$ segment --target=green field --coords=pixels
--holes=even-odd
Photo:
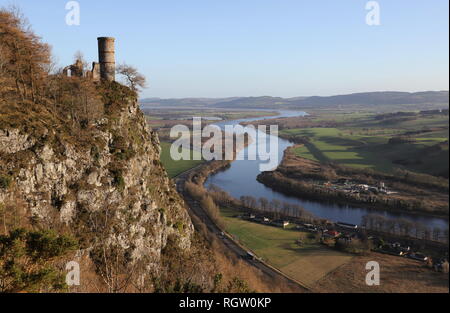
[[[380,147],[388,143],[389,138],[381,136],[374,137],[370,136],[353,136],[344,134],[341,130],[334,128],[313,128],[309,129],[294,129],[283,131],[286,133],[309,137],[310,143],[295,149],[297,155],[310,159],[322,162],[327,162],[334,161],[347,166],[362,168],[371,168],[383,171],[388,171],[392,169],[392,164],[390,160],[378,157],[378,152],[368,148],[375,145]]]
[[[161,142],[162,151],[161,156],[161,161],[165,168],[170,178],[172,178],[202,163],[204,161],[199,161],[193,160],[193,155],[199,156],[202,154],[199,152],[189,150],[191,156],[191,160],[186,160],[174,161],[170,155],[170,151],[171,143]]]
[[[308,233],[296,231],[293,227],[285,229],[251,222],[232,217],[238,213],[224,209],[222,212],[226,225],[227,232],[233,235],[239,242],[252,251],[260,258],[289,276],[308,286],[312,285],[331,271],[351,260],[352,256],[334,250],[318,243],[315,238],[310,238]],[[303,240],[302,247],[295,242],[299,239]]]
[[[420,118],[413,120],[407,120],[392,124],[387,121],[375,121],[372,116],[362,116],[356,113],[354,121],[349,116],[347,126],[336,128],[306,128],[288,129],[280,131],[280,135],[306,137],[310,142],[295,149],[296,155],[309,159],[321,162],[335,162],[347,166],[359,168],[369,168],[384,172],[391,172],[395,168],[404,168],[415,171],[436,175],[448,170],[448,146],[442,146],[440,150],[427,150],[434,145],[448,141],[448,117]],[[410,136],[414,142],[398,144],[389,144],[389,140],[393,137],[412,131],[421,130],[433,127],[445,128]]]

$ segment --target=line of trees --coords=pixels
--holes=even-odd
[[[49,45],[41,42],[39,37],[33,33],[27,21],[22,15],[19,10],[14,7],[8,10],[0,9],[0,94],[0,98],[9,98],[18,96],[22,100],[40,101],[44,95],[43,93],[45,82],[45,77],[49,74],[52,69],[51,50]]]
[[[217,186],[212,184],[208,188],[207,192],[217,204],[228,207],[243,208],[268,213],[275,218],[287,217],[291,217],[303,220],[309,222],[317,221],[319,219],[306,210],[301,206],[297,204],[287,202],[283,202],[276,199],[270,200],[264,197],[256,198],[252,196],[241,196],[240,199],[236,199],[226,192]]]
[[[313,214],[307,211],[301,206],[297,204],[287,202],[283,202],[279,200],[275,199],[269,200],[264,197],[256,198],[252,196],[241,196],[240,201],[241,205],[247,208],[259,211],[273,213],[275,217],[287,216],[309,221],[313,221],[317,219]]]
[[[265,185],[283,193],[290,195],[323,201],[325,200],[344,204],[365,205],[369,205],[374,208],[378,208],[382,209],[391,208],[398,211],[421,212],[445,215],[448,215],[448,207],[435,206],[431,201],[427,202],[419,200],[410,200],[391,197],[382,195],[364,194],[359,193],[355,194],[329,188],[324,188],[319,185],[287,177],[279,172],[265,172],[259,175],[257,179]]]
[[[185,184],[185,190],[190,194],[192,198],[194,198],[207,213],[211,220],[218,226],[223,229],[225,225],[224,224],[220,213],[220,209],[212,195],[208,193],[202,185],[198,185],[188,180]]]
[[[366,229],[381,232],[388,233],[388,234],[405,236],[420,239],[430,240],[442,242],[448,242],[449,235],[448,228],[444,230],[439,227],[429,227],[419,222],[415,222],[402,218],[388,218],[382,215],[376,214],[366,214],[362,220],[362,226],[366,227]]]

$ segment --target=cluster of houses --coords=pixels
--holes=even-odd
[[[387,243],[378,238],[374,237],[369,237],[375,245],[373,251],[386,254],[403,257],[422,262],[425,262],[431,266],[437,272],[441,272],[448,273],[449,269],[448,256],[440,259],[434,260],[422,253],[416,252],[408,245],[404,245],[398,242]]]
[[[358,230],[358,225],[348,223],[340,222],[334,223],[328,222],[326,227],[322,225],[316,225],[305,223],[301,223],[296,225],[295,227],[297,230],[310,232],[313,233],[321,233],[325,236],[336,238],[342,235],[342,234],[347,235],[351,234],[355,236]],[[270,225],[285,228],[293,223],[289,220],[277,219],[272,219],[263,215],[251,214],[240,215],[236,217],[262,224]],[[332,231],[326,228],[332,228]]]
[[[279,219],[273,220],[267,217],[261,215],[249,214],[245,216],[240,216],[238,217],[242,218],[259,223],[269,225],[285,228],[290,225],[290,221]]]
[[[295,229],[299,231],[308,232],[320,235],[321,242],[325,242],[329,240],[334,240],[337,242],[348,243],[353,240],[358,239],[361,235],[360,229],[358,225],[342,222],[333,223],[329,222],[326,226],[322,225],[316,225],[309,223],[300,223],[295,225]],[[427,256],[421,253],[415,252],[409,246],[403,245],[399,242],[387,243],[380,239],[375,237],[369,237],[368,239],[374,243],[373,251],[398,256],[404,257],[423,262],[427,262],[431,261]],[[262,215],[250,214],[237,217],[262,224],[285,228],[292,224],[291,222],[287,220],[277,219],[273,220]],[[448,271],[448,262],[446,258],[432,263],[435,270],[443,272]],[[255,258],[253,255],[249,254],[249,257]]]
[[[386,243],[381,240],[377,238],[372,237],[372,242],[375,243],[375,248],[372,250],[382,253],[398,256],[404,257],[418,261],[425,262],[431,266],[437,272],[441,272],[448,273],[449,269],[448,256],[446,257],[435,260],[433,260],[427,256],[425,254],[413,251],[410,246],[404,245],[398,242]]]
[[[301,231],[320,234],[323,236],[321,237],[330,238],[338,238],[342,233],[336,230],[329,230],[325,227],[320,225],[318,226],[312,224],[304,223],[305,224],[296,225],[296,229],[300,231]]]
[[[334,223],[328,222],[327,227],[322,225],[316,225],[305,223],[295,225],[295,229],[302,231],[321,234],[322,237],[328,239],[337,239],[337,238],[349,241],[357,237],[358,226],[357,225],[341,222]],[[254,222],[262,224],[270,225],[278,227],[285,228],[291,225],[291,221],[287,220],[277,219],[273,220],[265,216],[261,215],[252,214],[248,214],[243,216],[238,216],[238,217]]]
[[[408,246],[402,246],[400,243],[396,242],[394,243],[389,243],[382,245],[384,246],[379,247],[381,251],[391,254],[401,256],[405,256],[411,253],[411,248]],[[423,261],[425,261],[428,259],[425,257],[424,256]]]
[[[376,186],[372,186],[367,184],[362,184],[354,183],[347,179],[339,179],[339,180],[332,182],[329,181],[323,184],[324,187],[329,188],[334,190],[338,190],[346,193],[361,194],[359,193],[368,194],[384,194],[389,195],[397,193],[388,189],[384,182],[379,182]]]
[[[375,251],[387,254],[406,257],[416,260],[426,262],[429,258],[423,254],[417,252],[413,252],[410,246],[404,245],[398,242],[389,243],[385,243],[376,238],[371,238],[376,245],[374,249]]]
[[[358,237],[358,227],[357,225],[340,222],[335,223],[329,223],[327,227],[320,225],[316,225],[304,223],[305,224],[297,225],[296,227],[298,230],[312,233],[316,233],[321,235],[321,239],[322,241],[330,239],[334,239],[337,241],[342,241],[346,243],[350,242]]]

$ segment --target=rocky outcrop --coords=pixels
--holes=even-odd
[[[161,253],[170,238],[183,250],[190,249],[193,227],[182,200],[175,190],[160,162],[160,149],[158,135],[150,130],[136,100],[129,98],[113,108],[106,108],[103,117],[93,122],[88,131],[82,131],[81,135],[69,127],[56,129],[49,123],[37,132],[28,127],[19,126],[14,128],[0,124],[0,174],[7,183],[0,187],[0,205],[9,206],[22,205],[30,222],[48,226],[55,229],[68,229],[81,241],[83,251],[94,251],[98,246],[113,248],[126,258],[131,265],[145,258],[145,268],[158,271]]]

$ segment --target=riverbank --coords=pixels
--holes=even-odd
[[[251,195],[256,198],[264,197],[270,201],[275,200],[302,206],[308,211],[321,218],[333,221],[343,221],[354,224],[361,224],[364,217],[374,211],[366,207],[349,207],[347,203],[340,204],[336,203],[290,196],[266,186],[260,182],[256,181],[256,177],[261,174],[260,165],[265,161],[244,159],[245,160],[233,161],[227,169],[209,177],[205,183],[206,186],[215,185],[224,190],[237,199],[243,196]],[[384,211],[383,216],[390,219],[396,219],[400,218],[415,223],[419,223],[432,227],[438,227],[442,229],[448,229],[448,219],[433,217],[430,215],[423,215],[404,213],[399,213],[391,211]],[[293,119],[297,118],[300,122],[308,114],[304,112],[280,111],[280,115],[276,118],[269,118],[264,121],[252,119],[242,120],[217,124],[222,128],[228,125],[255,123],[271,124],[280,119],[286,118]],[[279,138],[278,141],[278,160],[282,160],[286,149],[294,145],[292,142]],[[247,153],[248,149],[242,152]]]
[[[283,118],[270,120],[279,127],[279,137],[298,144],[305,144],[296,152],[302,157],[323,163],[333,162],[344,166],[365,169],[371,169],[388,174],[393,173],[398,169],[406,170],[412,173],[429,174],[428,179],[436,181],[448,179],[448,161],[449,157],[448,140],[448,113],[431,111],[417,112],[399,112],[390,114],[351,112],[344,112],[337,110],[333,112],[314,112],[310,115],[300,118]],[[254,125],[265,124],[264,120],[250,123]]]
[[[250,286],[257,286],[259,292],[265,292],[298,293],[309,292],[307,287],[287,276],[271,266],[263,262],[250,259],[247,256],[248,248],[235,241],[226,231],[224,221],[220,215],[219,209],[212,200],[210,196],[203,186],[203,183],[209,174],[226,169],[230,162],[228,161],[213,161],[201,165],[185,172],[178,176],[175,180],[178,192],[183,196],[189,208],[189,212],[195,227],[207,240],[214,249],[216,255],[224,255],[228,264],[227,270],[234,271],[235,275],[240,274]]]
[[[341,254],[337,255],[338,251],[318,245],[308,239],[308,234],[290,229],[285,229],[249,222],[235,216],[245,206],[242,201],[234,207],[225,203],[236,200],[231,198],[222,197],[223,202],[219,201],[211,194],[215,191],[210,190],[207,194],[213,198],[216,203],[199,199],[203,210],[214,223],[233,235],[233,240],[237,240],[255,254],[290,276],[307,285],[315,292],[328,292],[326,288],[334,286],[333,275],[337,274],[341,275],[340,269],[356,262],[364,257]],[[206,181],[213,176],[222,176],[230,171],[236,164],[240,164],[239,169],[248,169],[246,161],[221,162],[216,161],[197,167],[189,178],[197,187],[201,194],[205,194],[203,187]],[[417,263],[414,269],[414,262],[406,259],[381,255],[379,258],[401,271],[401,265],[410,266],[404,275],[417,271],[424,272],[419,280],[410,276],[406,282],[391,290],[425,290],[424,279],[429,280],[434,273]],[[235,179],[233,183],[242,187],[243,180]],[[210,204],[214,204],[214,211],[204,207]],[[302,247],[295,242],[301,237]],[[246,176],[254,182],[255,176]],[[439,277],[433,278],[441,284]],[[346,269],[346,274],[354,272]],[[230,213],[229,208],[236,209]],[[252,165],[258,165],[253,160]],[[270,213],[264,213],[266,217]],[[257,260],[252,264],[258,264]],[[388,288],[394,288],[390,284]],[[385,288],[377,290],[381,292]],[[415,286],[410,288],[409,284]],[[282,217],[278,213],[278,218]]]
[[[258,177],[258,181],[269,187],[287,195],[309,199],[317,201],[337,203],[344,205],[363,207],[375,210],[431,216],[448,219],[448,196],[444,186],[430,185],[430,181],[421,183],[410,177],[402,177],[384,174],[365,170],[351,169],[333,164],[324,164],[300,157],[294,153],[298,146],[287,148],[280,166],[274,172],[262,172]]]

